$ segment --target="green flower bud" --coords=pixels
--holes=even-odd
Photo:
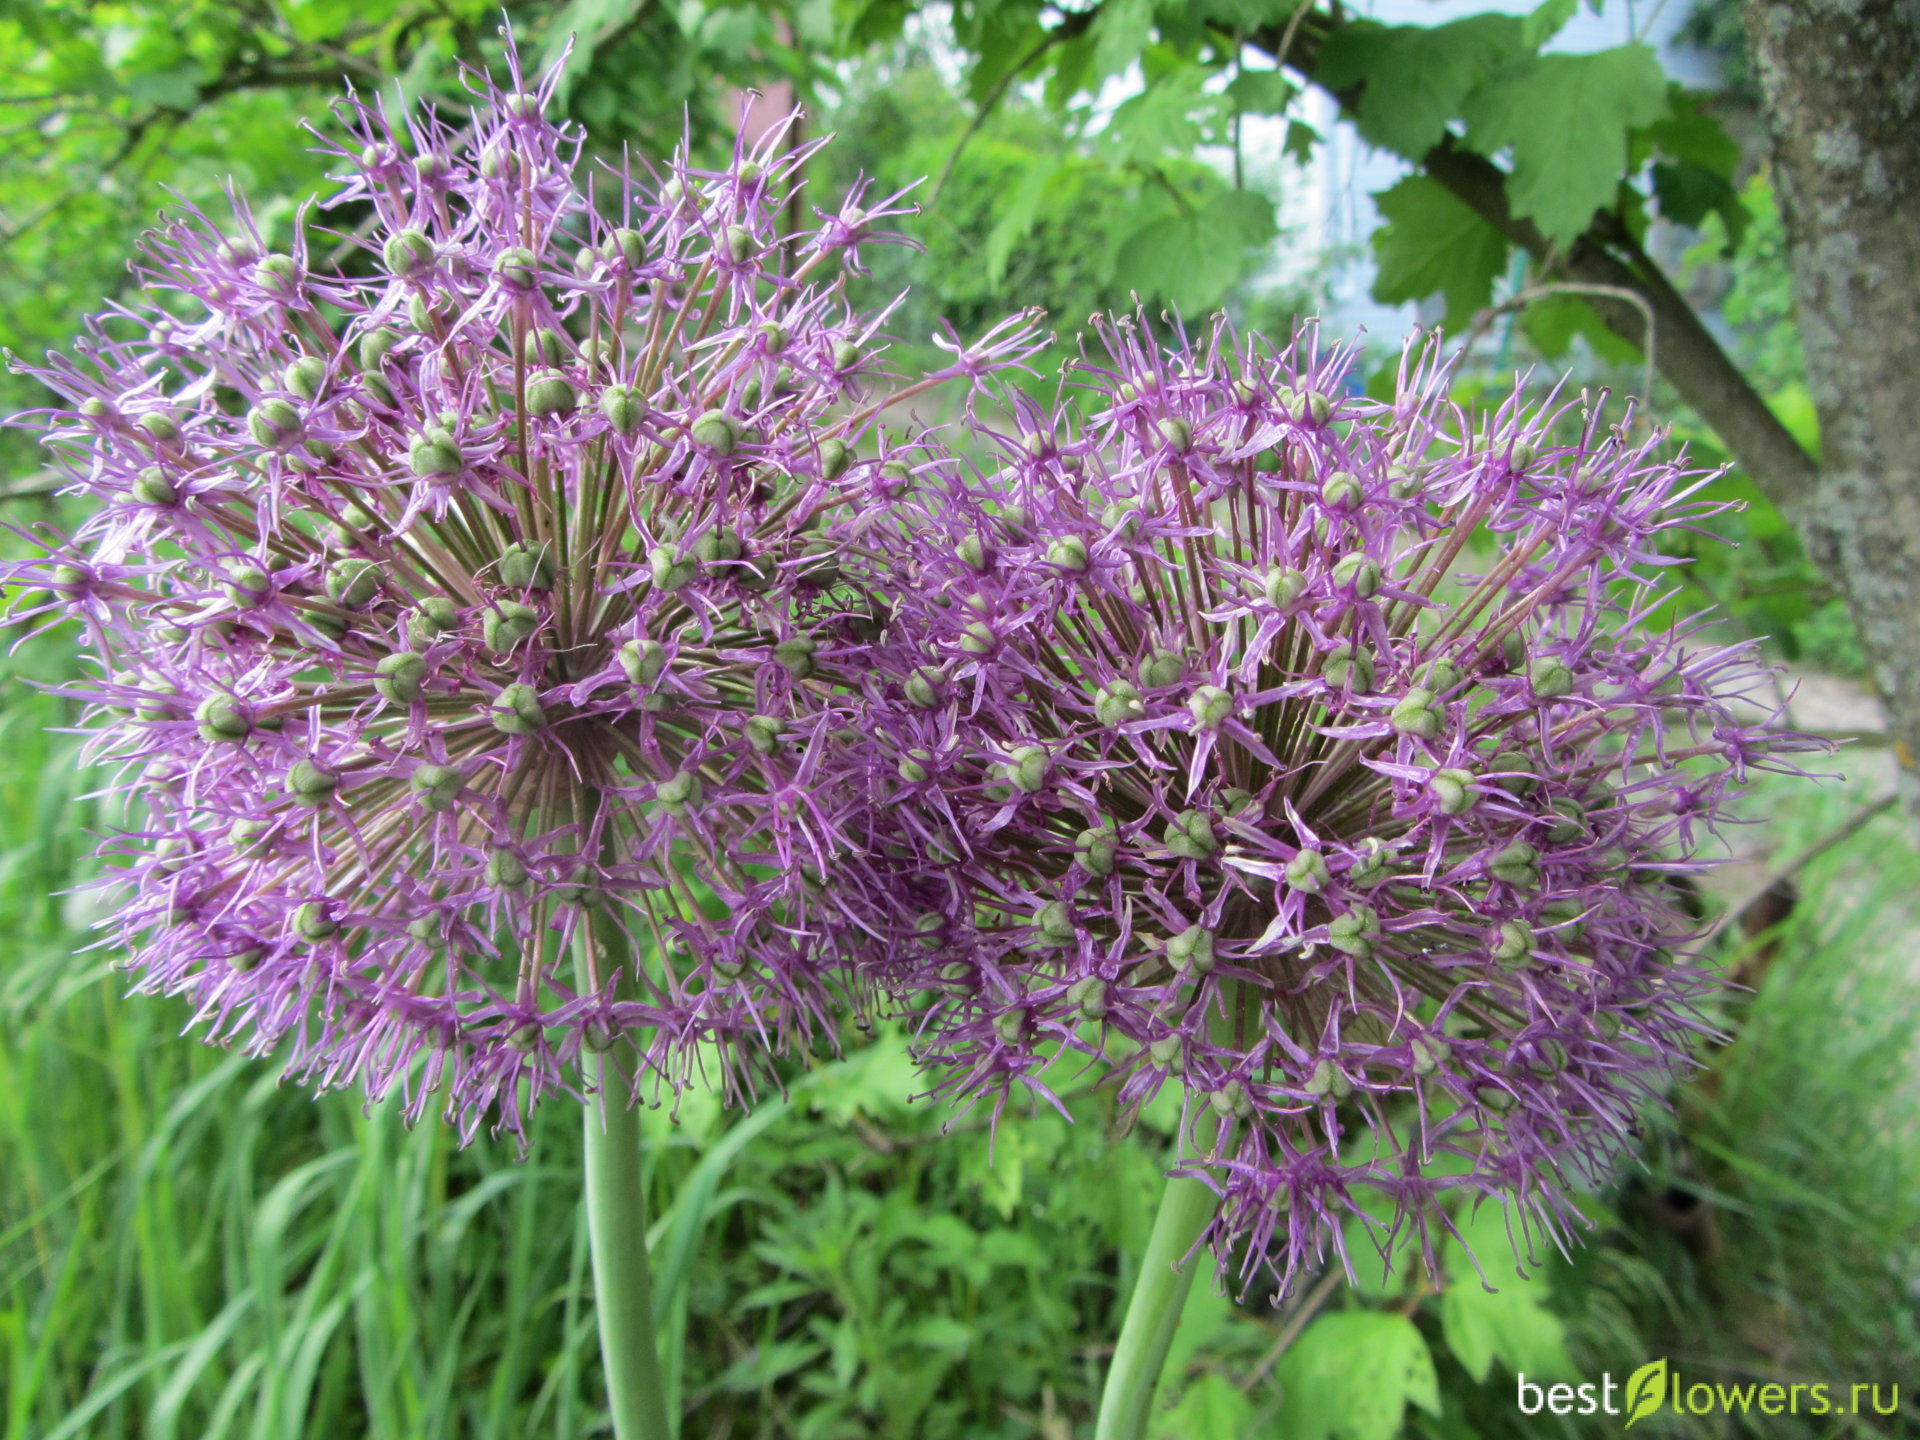
[[[1097,1021],[1104,1018],[1108,1010],[1107,1000],[1108,986],[1107,981],[1095,976],[1086,976],[1069,986],[1065,997],[1068,1003],[1076,1007],[1083,1019]]]
[[[1450,660],[1436,659],[1426,665],[1422,679],[1422,684],[1437,695],[1443,694],[1459,685],[1462,678],[1460,671]]]
[[[465,466],[465,460],[449,431],[434,425],[413,438],[409,447],[409,467],[413,475],[420,478],[449,477],[460,474]]]
[[[861,348],[854,341],[843,339],[834,342],[831,347],[831,359],[834,370],[843,372],[853,369],[859,362],[862,356]]]
[[[305,400],[312,401],[317,397],[326,378],[327,363],[318,356],[304,355],[287,365],[280,378],[284,388]]]
[[[704,795],[704,786],[701,778],[695,771],[685,770],[657,783],[655,793],[656,798],[671,815],[684,818],[690,808],[698,807]]]
[[[1237,707],[1233,696],[1222,687],[1207,684],[1196,687],[1186,702],[1196,731],[1216,730],[1235,713]]]
[[[852,452],[843,440],[836,438],[829,438],[820,442],[818,454],[821,478],[828,481],[836,480],[844,474],[852,462]]]
[[[609,238],[609,243],[612,252],[610,260],[615,254],[628,269],[637,269],[646,262],[645,240],[641,233],[630,228],[619,228]]]
[[[1475,1087],[1474,1094],[1479,1103],[1487,1109],[1496,1112],[1504,1112],[1512,1108],[1516,1102],[1516,1097],[1509,1091],[1501,1087],[1489,1084]]]
[[[1149,1058],[1156,1067],[1174,1075],[1184,1074],[1186,1069],[1184,1038],[1176,1033],[1153,1040],[1148,1046]]]
[[[945,679],[938,670],[927,667],[921,667],[913,672],[906,681],[903,688],[908,702],[917,708],[926,709],[936,708],[940,703],[939,687]]]
[[[441,596],[430,596],[419,600],[416,611],[408,619],[408,635],[413,644],[424,646],[430,644],[442,635],[457,629],[460,622],[457,608],[451,600]]]
[[[1440,1034],[1416,1036],[1410,1044],[1412,1070],[1416,1076],[1426,1076],[1434,1073],[1452,1056],[1451,1044]]]
[[[1163,830],[1163,840],[1170,851],[1178,858],[1199,861],[1210,858],[1218,849],[1218,841],[1210,817],[1206,812],[1195,809],[1184,812]]]
[[[649,638],[626,640],[615,654],[618,662],[630,681],[637,686],[651,685],[665,669],[668,662],[668,653],[664,644]]]
[[[723,238],[724,249],[729,260],[736,264],[743,264],[754,252],[754,242],[752,234],[744,226],[731,225],[726,228]]]
[[[1352,473],[1344,471],[1334,471],[1326,477],[1321,486],[1321,499],[1328,508],[1343,511],[1355,508],[1362,502],[1363,488],[1361,481]]]
[[[1076,838],[1076,859],[1090,874],[1100,877],[1110,876],[1116,867],[1118,851],[1118,837],[1110,826],[1082,830]]]
[[[1540,656],[1528,665],[1528,679],[1535,696],[1542,699],[1551,699],[1567,695],[1573,689],[1574,677],[1571,669],[1562,659],[1552,656]]]
[[[998,637],[991,627],[985,622],[976,621],[969,624],[963,629],[958,646],[967,653],[977,655],[985,655],[991,653],[998,643]]]
[[[1210,930],[1194,925],[1168,940],[1166,946],[1166,956],[1176,972],[1184,974],[1190,970],[1196,975],[1204,975],[1211,972],[1215,965],[1214,936]]]
[[[1024,538],[1027,534],[1032,520],[1026,506],[1018,504],[1002,503],[999,512],[1000,521],[1009,534],[1017,538]]]
[[[253,970],[265,956],[263,947],[253,946],[239,951],[227,957],[227,963],[232,970],[243,973]]]
[[[1517,888],[1528,889],[1538,885],[1540,878],[1538,868],[1539,852],[1530,844],[1522,840],[1516,840],[1507,845],[1488,862],[1488,871],[1496,879],[1507,885]]]
[[[934,764],[934,758],[931,753],[923,749],[913,749],[906,752],[898,762],[897,769],[900,778],[908,784],[921,784],[927,780]]]
[[[1349,690],[1352,694],[1368,694],[1372,690],[1375,674],[1375,660],[1370,650],[1346,642],[1333,647],[1322,663],[1321,676],[1330,687]]]
[[[1084,540],[1077,536],[1063,536],[1050,542],[1046,554],[1047,562],[1057,567],[1074,573],[1085,572],[1090,562],[1088,548]]]
[[[308,901],[299,906],[294,913],[292,921],[294,930],[303,939],[315,942],[330,938],[339,932],[341,925],[330,915],[330,907],[325,901]]]
[[[1302,848],[1287,865],[1284,872],[1287,883],[1292,888],[1311,894],[1318,894],[1331,879],[1330,871],[1322,853],[1316,849]]]
[[[1008,761],[1001,764],[999,769],[1013,786],[1024,793],[1035,793],[1045,785],[1051,759],[1043,748],[1036,746],[1021,746],[1012,750]]]
[[[695,559],[704,564],[729,563],[738,559],[743,551],[743,542],[737,533],[728,527],[720,526],[705,531],[692,543],[691,552]]]
[[[436,253],[434,243],[428,235],[416,228],[406,228],[392,235],[383,245],[383,258],[388,272],[399,278],[409,279],[425,273],[434,264]]]
[[[524,292],[532,290],[537,284],[538,257],[530,250],[523,247],[508,247],[499,252],[493,263],[492,272],[506,289]]]
[[[1166,417],[1157,422],[1156,429],[1164,443],[1173,451],[1183,453],[1190,449],[1192,444],[1191,428],[1185,420],[1177,417]]]
[[[423,333],[436,333],[444,329],[447,317],[433,306],[424,291],[417,291],[408,298],[408,313],[409,323],[414,329]]]
[[[1148,689],[1160,689],[1169,687],[1179,682],[1186,668],[1185,657],[1176,651],[1157,649],[1140,661],[1137,671],[1138,680],[1141,686]]]
[[[228,579],[224,589],[227,598],[236,608],[251,609],[264,605],[273,595],[273,583],[268,571],[256,565],[241,565],[228,572]]]
[[[818,647],[812,638],[805,636],[795,636],[778,642],[773,648],[772,656],[775,662],[796,680],[805,680],[814,674],[817,667],[815,657]]]
[[[530,877],[525,865],[519,856],[510,849],[496,848],[490,852],[484,868],[484,878],[487,885],[510,890],[520,890],[528,885]]]
[[[448,170],[448,165],[442,157],[432,152],[425,152],[415,157],[412,163],[417,179],[424,183],[430,183],[444,177]]]
[[[1390,723],[1397,732],[1429,740],[1438,736],[1442,727],[1442,716],[1435,706],[1435,697],[1432,691],[1423,687],[1413,687],[1394,707],[1390,715]]]
[[[1143,716],[1145,709],[1139,690],[1125,679],[1117,679],[1095,690],[1094,706],[1097,719],[1104,725],[1112,727]]]
[[[522,338],[521,357],[527,365],[557,366],[563,363],[567,350],[566,338],[558,331],[548,327],[529,329]]]
[[[1586,836],[1585,807],[1572,798],[1559,798],[1550,802],[1549,808],[1553,816],[1547,834],[1549,841],[1555,844],[1568,844]]]
[[[1518,670],[1527,658],[1525,637],[1518,631],[1510,631],[1501,638],[1500,645],[1502,663],[1508,671]]]
[[[646,415],[646,406],[633,386],[610,384],[603,390],[599,402],[599,410],[614,432],[624,437],[635,434]]]
[[[536,547],[524,542],[514,542],[503,551],[496,572],[500,583],[510,589],[551,590],[555,580],[555,568],[545,545]]]
[[[130,487],[131,498],[140,503],[163,506],[174,504],[178,497],[178,492],[164,470],[157,466],[143,468]]]
[[[1535,452],[1532,446],[1523,442],[1515,442],[1511,447],[1508,458],[1508,466],[1511,473],[1518,474],[1525,472],[1532,464],[1535,457]]]
[[[1328,943],[1335,949],[1363,961],[1372,957],[1380,930],[1379,914],[1372,906],[1362,904],[1332,918],[1328,927]]]
[[[1405,467],[1395,466],[1387,470],[1388,493],[1391,498],[1397,500],[1407,500],[1415,498],[1422,494],[1425,488],[1423,480]]]
[[[495,729],[506,735],[523,736],[534,734],[546,724],[546,717],[535,687],[523,682],[513,682],[503,688],[490,704],[489,717]]]
[[[562,372],[550,369],[538,372],[526,382],[526,405],[529,413],[536,416],[548,416],[569,414],[577,407],[579,400],[578,392]]]
[[[977,572],[984,573],[991,568],[993,561],[992,551],[978,534],[970,534],[963,537],[955,548],[955,554],[962,562]]]
[[[265,448],[284,449],[297,442],[303,434],[303,425],[299,412],[287,401],[273,396],[256,404],[248,414],[249,432],[256,443]]]
[[[1291,606],[1307,588],[1309,582],[1305,574],[1298,569],[1276,566],[1269,569],[1264,576],[1253,582],[1253,588],[1257,596],[1276,608],[1285,609]]]
[[[1046,903],[1038,912],[1034,921],[1037,933],[1036,944],[1048,947],[1057,947],[1073,943],[1078,933],[1068,905],[1064,902],[1056,900]]]
[[[101,422],[112,418],[115,413],[113,407],[106,401],[97,397],[88,397],[80,403],[78,410],[82,417],[93,422]]]
[[[695,443],[722,456],[731,455],[740,441],[740,430],[737,422],[720,410],[709,410],[697,418],[690,427],[690,434]]]
[[[674,548],[668,545],[658,545],[649,550],[649,561],[653,586],[659,590],[670,593],[685,587],[697,577],[699,570],[698,561],[691,557],[679,558]]]
[[[423,809],[433,813],[449,813],[456,807],[458,796],[463,786],[463,778],[460,771],[453,766],[430,763],[424,763],[415,767],[409,778],[409,788]]]
[[[1470,811],[1477,803],[1478,794],[1472,787],[1474,777],[1471,771],[1455,768],[1437,770],[1428,785],[1442,814],[1456,816]]]
[[[1368,837],[1363,843],[1363,853],[1349,868],[1344,877],[1349,885],[1364,888],[1370,888],[1384,878],[1387,872],[1390,854],[1386,846],[1378,838]]]
[[[248,862],[264,859],[271,851],[271,833],[274,827],[273,822],[265,820],[241,819],[234,822],[226,831],[226,838],[236,858]]]
[[[529,605],[514,601],[498,601],[482,615],[482,638],[488,648],[497,654],[507,654],[520,646],[537,630],[540,622],[539,612]]]
[[[1332,577],[1337,586],[1350,587],[1358,599],[1370,598],[1380,590],[1383,578],[1380,566],[1364,552],[1354,552],[1343,557],[1333,568]]]
[[[434,914],[424,914],[416,917],[408,923],[407,930],[409,937],[418,943],[431,949],[438,949],[444,944],[443,922]]]
[[[363,609],[371,603],[380,591],[381,573],[377,563],[369,559],[350,558],[336,562],[327,569],[324,579],[324,590],[329,600],[349,610]]]
[[[1014,1009],[1003,1012],[994,1019],[994,1029],[1004,1043],[1011,1045],[1019,1043],[1027,1029],[1027,1016],[1023,1010]]]
[[[1534,931],[1526,921],[1503,921],[1497,928],[1491,954],[1494,960],[1508,970],[1518,970],[1527,965],[1533,954]]]
[[[1493,772],[1512,772],[1496,776],[1493,782],[1506,792],[1516,796],[1529,795],[1539,788],[1540,780],[1533,772],[1533,758],[1522,751],[1504,751],[1494,755],[1488,763],[1488,769]]]
[[[208,695],[194,710],[194,722],[200,726],[200,739],[234,741],[241,741],[253,733],[253,718],[240,703],[228,695]]]
[[[1332,414],[1332,405],[1326,396],[1317,392],[1307,391],[1297,397],[1297,403],[1304,407],[1304,415],[1315,425],[1325,425]]]
[[[139,415],[133,422],[134,426],[142,432],[153,442],[160,445],[171,445],[180,442],[182,432],[173,418],[162,412],[152,411]]]
[[[1142,503],[1138,498],[1127,498],[1112,502],[1104,507],[1100,516],[1100,524],[1108,533],[1124,540],[1132,540],[1140,532]]]
[[[1317,1061],[1304,1087],[1309,1094],[1318,1098],[1340,1101],[1351,1095],[1353,1086],[1345,1074],[1328,1059],[1323,1059]]]
[[[285,779],[285,791],[296,803],[309,808],[320,808],[331,800],[340,783],[337,776],[323,769],[312,760],[303,758],[289,767]]]
[[[413,651],[401,651],[384,657],[376,664],[373,684],[376,692],[389,701],[398,704],[409,704],[420,699],[428,668],[423,657]]]
[[[357,357],[362,370],[370,372],[377,371],[387,356],[401,341],[402,335],[393,329],[381,327],[370,330],[362,335],[357,344]]]

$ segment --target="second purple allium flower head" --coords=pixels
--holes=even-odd
[[[1129,1104],[1180,1087],[1190,1161],[1224,1196],[1216,1238],[1288,1273],[1355,1217],[1395,1213],[1426,1230],[1445,1191],[1518,1194],[1526,1211],[1551,1216],[1567,1185],[1593,1181],[1699,1030],[1700,971],[1674,955],[1693,929],[1673,885],[1736,781],[1793,742],[1735,703],[1759,676],[1750,653],[1707,646],[1663,609],[1661,535],[1708,513],[1688,472],[1655,458],[1656,439],[1511,402],[1479,427],[1452,404],[1438,351],[1412,352],[1387,403],[1344,398],[1352,354],[1320,352],[1309,333],[1279,356],[1217,324],[1199,344],[1158,345],[1142,322],[1094,322],[1102,353],[1082,361],[1057,412],[1014,396],[985,477],[948,465],[861,534],[896,613],[868,680],[866,781],[877,808],[869,857],[903,905],[874,969],[897,993],[925,996],[919,1034],[956,1094],[990,1096],[1104,1059]]]

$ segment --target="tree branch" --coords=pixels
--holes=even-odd
[[[1506,188],[1507,174],[1491,161],[1462,147],[1449,135],[1418,162],[1425,172],[1527,254],[1544,275],[1636,294],[1652,318],[1659,372],[1712,429],[1772,502],[1791,515],[1805,514],[1819,466],[1783,425],[1656,264],[1613,213],[1600,211],[1590,227],[1565,253],[1554,247],[1530,220],[1514,216]],[[1246,42],[1274,56],[1286,51],[1286,64],[1334,98],[1348,115],[1354,112],[1362,87],[1335,88],[1316,79],[1315,69],[1321,46],[1343,23],[1316,12],[1290,39],[1272,24],[1248,35]],[[1646,337],[1646,320],[1638,304],[1599,292],[1588,300],[1608,328],[1639,348]]]

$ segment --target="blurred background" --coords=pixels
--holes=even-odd
[[[575,0],[564,6],[449,0],[0,0],[0,346],[36,359],[130,289],[137,235],[170,205],[222,213],[227,186],[245,192],[271,239],[329,185],[302,121],[326,131],[342,81],[395,107],[462,103],[461,62],[503,71],[503,13],[530,65],[566,64],[557,99],[603,153],[726,155],[745,103],[806,106],[806,134],[837,133],[807,179],[823,209],[864,174],[888,191],[923,177],[911,251],[877,255],[866,303],[912,288],[891,324],[896,368],[915,367],[939,318],[973,334],[1014,306],[1045,305],[1067,354],[1086,315],[1140,301],[1283,336],[1308,318],[1365,350],[1355,384],[1388,384],[1406,332],[1438,324],[1466,348],[1460,399],[1558,383],[1642,395],[1642,416],[1708,466],[1747,458],[1736,407],[1711,413],[1649,348],[1639,310],[1580,268],[1587,238],[1613,224],[1743,377],[1747,402],[1812,458],[1820,453],[1760,95],[1732,0],[1413,0],[915,4],[912,0]],[[1614,1433],[1619,1417],[1520,1413],[1516,1380],[1617,1380],[1662,1355],[1691,1381],[1899,1384],[1892,1414],[1654,1416],[1651,1435],[1920,1435],[1920,862],[1891,795],[1896,767],[1849,610],[1744,462],[1711,483],[1743,506],[1692,545],[1683,602],[1766,644],[1794,723],[1844,742],[1826,780],[1756,787],[1699,898],[1735,990],[1716,1017],[1726,1034],[1608,1192],[1586,1196],[1587,1244],[1514,1270],[1498,1213],[1467,1223],[1493,1291],[1454,1245],[1440,1271],[1326,1268],[1284,1299],[1193,1290],[1155,1423],[1166,1440],[1458,1440]],[[101,823],[60,704],[36,687],[75,673],[72,634],[56,628],[0,657],[0,1432],[6,1437],[575,1437],[603,1433],[573,1106],[542,1110],[526,1158],[487,1138],[462,1152],[444,1129],[277,1085],[275,1066],[185,1041],[179,1004],[129,996],[71,894]],[[1161,1103],[1124,1122],[1105,1091],[1069,1093],[1072,1116],[1008,1114],[997,1129],[922,1100],[901,1034],[847,1035],[842,1058],[792,1062],[790,1094],[740,1117],[693,1095],[677,1117],[647,1116],[660,1312],[686,1437],[1082,1437],[1152,1213],[1174,1113]],[[0,429],[0,550],[26,553],[16,528],[74,519],[27,431]],[[1487,154],[1507,188],[1492,207],[1446,155]],[[46,403],[32,381],[0,373],[0,415]]]

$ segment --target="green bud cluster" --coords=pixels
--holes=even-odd
[[[1209,859],[1218,851],[1219,844],[1211,818],[1204,810],[1192,809],[1182,813],[1163,830],[1163,840],[1169,850],[1178,858],[1197,861]]]

